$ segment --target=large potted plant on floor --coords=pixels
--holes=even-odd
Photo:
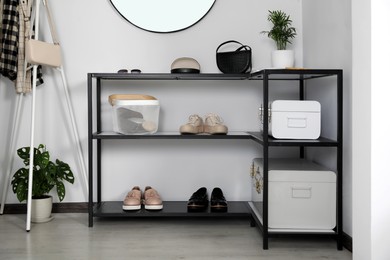
[[[270,11],[269,9],[268,21],[272,22],[273,26],[270,31],[263,31],[260,33],[266,34],[270,39],[274,40],[276,44],[277,50],[273,51],[271,56],[272,62],[272,66],[276,68],[280,68],[293,67],[294,63],[294,50],[286,50],[287,44],[291,44],[291,40],[296,37],[296,29],[291,26],[292,22],[289,15],[284,12],[280,10]]]
[[[52,198],[49,193],[54,187],[61,202],[64,198],[66,193],[64,181],[74,184],[74,176],[68,164],[57,159],[54,162],[50,160],[50,155],[43,144],[41,144],[36,148],[34,148],[33,183],[32,181],[32,198],[31,221],[36,222],[46,222],[51,220]],[[11,184],[13,192],[14,192],[20,202],[27,200],[28,194],[29,167],[30,163],[30,147],[23,147],[17,150],[18,156],[22,159],[25,166],[19,169],[14,173]]]

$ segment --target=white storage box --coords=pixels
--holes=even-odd
[[[321,126],[321,107],[320,103],[316,101],[300,100],[275,100],[269,104],[269,134],[278,139],[316,139],[320,136]]]
[[[303,159],[269,159],[269,172],[268,220],[268,224],[270,229],[296,230],[300,231],[319,230],[325,230],[330,231],[336,226],[336,174],[317,164]],[[257,158],[253,160],[251,176],[253,185],[252,192],[252,206],[262,216],[263,186],[263,158]]]
[[[123,134],[152,134],[158,131],[159,113],[159,108],[160,110],[159,101],[155,97],[144,95],[127,94],[121,95],[116,94],[109,96],[109,101],[113,108],[113,131]]]

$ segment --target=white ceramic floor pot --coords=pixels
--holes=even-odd
[[[37,223],[42,223],[47,222],[52,220],[54,218],[51,216],[53,200],[52,196],[46,196],[48,197],[37,199],[32,199],[31,208],[31,221]]]
[[[272,67],[276,68],[280,68],[293,67],[294,65],[294,51],[292,50],[276,50],[272,52],[271,62],[272,60]]]

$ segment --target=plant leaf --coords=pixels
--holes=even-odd
[[[12,190],[16,195],[19,201],[21,202],[27,199],[28,185],[28,173],[29,173],[28,169],[24,168],[20,168],[13,176],[11,183],[12,187]]]
[[[57,176],[62,179],[67,181],[68,182],[72,184],[74,183],[74,177],[73,173],[70,168],[70,167],[67,163],[63,162],[62,161],[57,159],[56,162],[58,166]]]
[[[62,201],[64,199],[65,195],[65,186],[62,182],[58,181],[60,182],[57,182],[56,187],[57,185],[57,193],[60,201]]]
[[[46,168],[50,160],[50,155],[48,151],[43,151],[45,152],[40,153],[42,152],[37,153],[35,157],[34,158],[34,164],[39,166],[42,169]]]
[[[27,166],[29,165],[29,159],[30,147],[21,147],[23,148],[19,148],[17,151],[18,156],[22,159],[24,164]]]

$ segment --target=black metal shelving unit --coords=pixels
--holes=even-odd
[[[143,73],[139,74],[123,73],[88,73],[87,79],[88,89],[88,114],[89,198],[88,208],[89,216],[89,226],[93,227],[93,217],[230,217],[246,217],[251,218],[253,223],[258,225],[263,234],[263,248],[268,250],[268,239],[274,235],[268,228],[268,160],[270,147],[282,147],[291,146],[300,148],[300,158],[305,157],[305,147],[335,147],[337,151],[337,215],[336,228],[328,235],[335,235],[337,242],[337,249],[342,250],[342,81],[342,70],[321,69],[317,70],[310,69],[298,70],[276,69],[268,69],[249,74],[220,74],[216,73],[200,74]],[[271,82],[281,80],[296,81],[299,88],[299,96],[302,101],[305,95],[305,83],[310,80],[335,76],[337,89],[337,139],[333,140],[322,137],[316,140],[279,140],[268,136],[268,124],[264,124],[262,132],[230,132],[226,135],[182,135],[178,132],[158,132],[152,135],[123,135],[112,132],[101,132],[101,101],[100,97],[103,81],[160,80],[257,80],[262,83],[264,111],[268,111],[269,91]],[[142,210],[135,212],[124,212],[121,208],[122,202],[118,201],[112,202],[102,201],[101,194],[101,153],[102,145],[101,141],[110,139],[234,139],[246,139],[255,141],[262,146],[264,162],[263,168],[264,176],[264,187],[263,208],[260,219],[247,202],[239,201],[229,202],[229,211],[225,213],[214,213],[210,212],[196,213],[188,213],[185,201],[164,201],[164,210],[157,212],[150,212]],[[94,201],[94,173],[92,168],[96,166],[97,201]],[[268,113],[263,113],[263,122],[268,122]],[[96,147],[96,162],[94,162],[94,153]],[[320,233],[309,233],[315,235]]]
[[[204,134],[192,135],[182,135],[178,132],[158,132],[152,135],[124,135],[113,132],[106,132],[102,131],[101,105],[101,91],[105,81],[132,81],[140,80],[144,81],[151,80],[159,81],[170,80],[248,80],[251,74],[181,74],[159,73],[143,73],[139,74],[123,73],[89,73],[87,77],[88,89],[88,128],[89,184],[89,201],[88,205],[89,219],[89,226],[93,227],[93,217],[196,217],[246,217],[251,220],[252,216],[247,201],[232,201],[228,202],[228,212],[224,213],[215,213],[210,211],[191,213],[187,212],[187,201],[164,201],[164,210],[152,212],[141,209],[140,211],[132,212],[126,212],[122,210],[122,201],[103,201],[101,194],[101,162],[102,140],[159,139],[177,140],[178,139],[195,139],[199,140],[204,139],[236,139],[234,140],[244,139],[250,140],[252,137],[248,132],[230,132],[226,135],[208,135]],[[94,176],[96,176],[96,201],[94,201]],[[96,153],[96,163],[94,160],[94,150]],[[96,175],[94,175],[94,166],[96,166]]]

